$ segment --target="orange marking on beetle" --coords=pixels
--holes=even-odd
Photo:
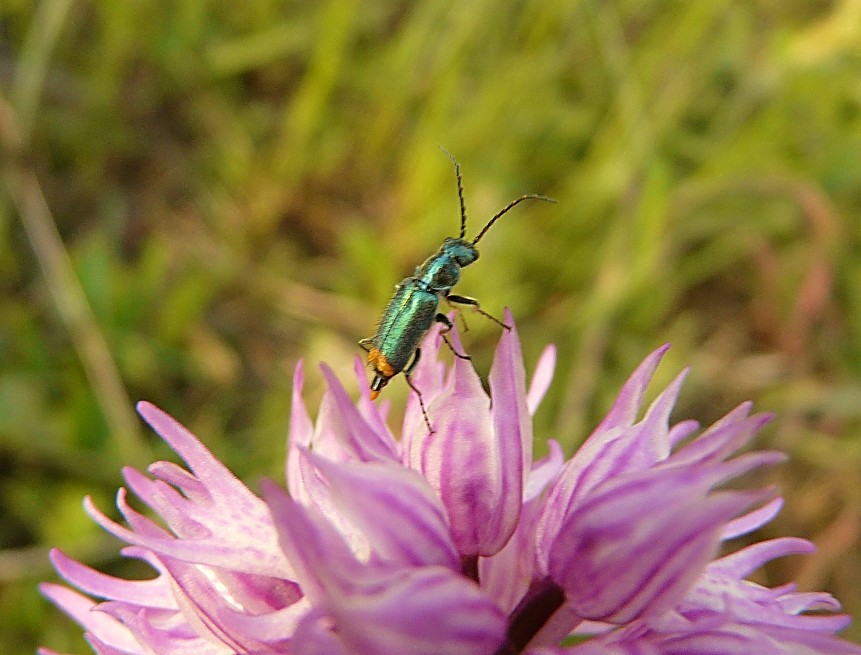
[[[369,352],[367,362],[372,365],[377,373],[387,378],[393,377],[396,373],[394,369],[385,356],[378,348],[372,348]]]

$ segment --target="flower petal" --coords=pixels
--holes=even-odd
[[[550,343],[542,352],[538,360],[527,395],[527,404],[530,415],[534,415],[549,388],[555,370],[556,360],[556,346]]]
[[[343,445],[359,461],[384,461],[396,458],[395,445],[388,441],[385,435],[381,435],[363,417],[350,399],[341,383],[337,378],[331,368],[324,364],[319,365],[326,380],[329,392],[342,419],[345,429],[341,436],[345,439]]]
[[[763,413],[747,417],[748,404],[743,404],[728,414],[705,431],[696,439],[675,452],[672,456],[672,462],[676,465],[693,466],[721,461],[750,441],[763,426],[771,420],[772,414]]]
[[[564,456],[561,447],[557,441],[550,439],[546,442],[549,451],[546,457],[536,461],[531,468],[524,493],[524,503],[540,495],[559,475],[564,465]]]
[[[567,515],[598,485],[608,479],[633,471],[645,470],[666,458],[669,453],[670,442],[669,417],[686,372],[682,372],[651,405],[642,421],[636,424],[619,425],[621,418],[633,420],[629,411],[631,402],[643,396],[643,375],[651,376],[665,348],[652,354],[638,369],[626,385],[628,397],[624,403],[617,402],[614,408],[616,415],[612,420],[605,419],[603,425],[613,426],[605,430],[597,429],[567,463],[548,491],[536,530],[537,551],[540,569],[546,571],[548,553]]]
[[[490,555],[499,550],[510,536],[517,518],[511,514],[519,509],[521,472],[521,457],[519,445],[514,459],[503,460],[499,444],[493,433],[488,399],[474,369],[468,361],[455,359],[454,374],[444,390],[435,398],[431,406],[435,432],[413,442],[413,447],[420,446],[419,469],[439,495],[447,511],[454,540],[461,556]],[[517,492],[518,507],[512,507],[512,497]]]
[[[121,538],[156,551],[170,547],[172,555],[205,564],[232,566],[247,572],[291,578],[292,573],[278,546],[277,537],[266,505],[213,456],[192,434],[168,415],[149,403],[141,402],[137,406],[140,413],[153,428],[186,462],[206,491],[206,501],[201,501],[200,487],[185,501],[177,502],[177,495],[169,493],[167,485],[154,483],[144,484],[141,474],[131,476],[144,494],[143,500],[163,509],[172,508],[175,525],[182,519],[188,527],[197,523],[202,529],[198,531],[199,539],[188,537],[167,545],[168,538],[144,538],[129,531],[121,531]],[[93,517],[102,525],[119,536],[117,525],[105,517],[89,501],[86,506]],[[184,550],[185,558],[178,553]]]
[[[96,603],[90,599],[65,587],[50,583],[43,583],[38,586],[42,594],[75,620],[88,631],[99,635],[108,644],[127,653],[144,655],[145,651],[126,626],[109,615],[99,611]]]
[[[354,655],[338,634],[333,629],[333,621],[328,615],[321,611],[310,611],[298,625],[291,644],[293,652],[303,655]]]
[[[411,376],[412,384],[422,393],[422,399],[428,409],[443,388],[447,367],[438,357],[443,340],[441,334],[443,328],[442,324],[436,324],[427,334],[420,344],[421,357]],[[404,414],[401,440],[405,464],[410,462],[413,454],[421,450],[421,444],[428,431],[417,394],[410,389]],[[459,340],[456,326],[449,334],[459,352],[464,352]],[[455,314],[451,313],[448,318],[456,325]]]
[[[767,504],[729,522],[724,529],[721,538],[725,541],[750,533],[766,524],[779,513],[783,505],[783,499],[778,497],[774,499]]]
[[[358,590],[351,594],[330,599],[330,605],[336,631],[348,646],[351,653],[382,655],[478,655],[495,653],[503,642],[506,625],[505,616],[491,599],[482,593],[473,582],[443,567],[425,567],[400,570],[371,587]]]
[[[51,549],[50,559],[58,573],[67,581],[87,593],[103,598],[122,601],[143,606],[177,610],[177,604],[171,592],[169,580],[159,577],[149,580],[126,580],[107,575],[84,565],[68,557],[58,549]]]
[[[299,448],[309,448],[313,436],[314,428],[303,399],[304,371],[303,361],[299,359],[294,370],[292,393],[288,448],[286,467],[286,478],[289,491],[294,498],[299,499],[303,498],[304,490],[299,472],[298,455]]]
[[[360,397],[357,407],[360,414],[366,422],[379,436],[382,442],[388,444],[389,449],[393,452],[397,450],[396,441],[385,421],[386,415],[382,403],[378,404],[371,400],[370,389],[366,379],[364,362],[358,357],[354,357],[354,372],[360,391]]]
[[[291,636],[299,619],[308,609],[307,601],[294,590],[283,590],[278,594],[279,581],[244,575],[236,576],[228,572],[186,563],[178,560],[168,559],[163,563],[174,582],[174,591],[181,603],[184,615],[200,637],[210,635],[211,639],[227,645],[236,652],[251,652],[255,653],[280,652]]]
[[[294,501],[285,491],[271,481],[263,480],[261,484],[265,500],[269,507],[281,544],[286,556],[296,569],[296,579],[305,595],[314,603],[325,599],[327,589],[341,586],[341,580],[358,579],[363,573],[363,569],[334,527],[320,515]]]
[[[498,453],[500,475],[498,484],[497,511],[499,526],[495,542],[487,543],[482,554],[495,552],[503,546],[515,529],[523,499],[523,491],[532,463],[533,439],[531,417],[526,403],[525,374],[520,343],[510,310],[506,307],[505,320],[510,329],[504,330],[499,341],[489,375],[489,386],[493,403],[491,409],[494,431],[495,447]]]
[[[810,554],[816,551],[815,545],[804,539],[787,537],[756,543],[712,562],[709,566],[711,572],[735,578],[740,580],[773,559],[794,554]]]
[[[665,344],[651,353],[638,367],[623,386],[613,406],[604,419],[596,428],[593,434],[630,426],[635,422],[647,388],[662,358],[669,348],[670,344]]]
[[[275,485],[267,482],[263,485],[265,497],[271,508],[285,550],[299,572],[302,589],[315,609],[301,620],[296,633],[313,636],[310,650],[320,650],[322,612],[333,627],[333,632],[346,646],[346,652],[359,653],[414,655],[437,653],[468,654],[493,653],[502,642],[506,620],[494,602],[483,594],[475,583],[446,567],[434,566],[398,568],[362,565],[355,560],[334,530],[294,501]],[[303,627],[306,621],[315,621],[315,626]]]
[[[198,623],[191,625],[186,619],[185,613],[135,608],[124,603],[107,602],[99,605],[99,610],[112,616],[123,623],[132,633],[138,642],[146,645],[145,653],[163,655],[184,655],[194,653],[205,655],[231,655],[236,651],[217,638],[202,624]],[[98,646],[99,642],[94,640],[94,646]]]
[[[552,578],[565,590],[567,600],[577,614],[583,618],[619,623],[663,611],[682,598],[716,551],[722,526],[728,520],[764,498],[762,493],[723,492],[707,495],[709,488],[727,474],[723,471],[669,470],[652,471],[609,483],[570,514],[550,552],[549,571]]]
[[[830,636],[798,630],[768,626],[734,624],[711,629],[693,630],[677,634],[656,636],[652,641],[659,652],[671,655],[713,655],[717,653],[724,655],[797,655],[858,655],[861,651],[861,647]]]
[[[347,520],[353,522],[369,541],[373,552],[384,560],[402,565],[425,565],[438,564],[456,570],[460,569],[459,556],[450,536],[445,511],[439,499],[425,479],[416,472],[393,463],[352,463],[337,464],[308,452],[309,457],[328,483],[334,502]]]

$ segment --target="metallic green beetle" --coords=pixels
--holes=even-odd
[[[454,163],[461,211],[461,227],[459,238],[447,237],[437,252],[416,268],[413,276],[405,278],[396,287],[395,293],[384,311],[375,335],[361,340],[359,344],[368,354],[367,362],[375,373],[370,386],[372,400],[376,398],[392,377],[403,371],[409,387],[417,394],[428,429],[433,432],[425,408],[420,390],[413,385],[409,377],[420,360],[421,352],[418,344],[435,322],[443,323],[447,331],[453,327],[448,317],[438,311],[439,300],[443,298],[452,303],[468,305],[506,328],[505,324],[481,310],[479,303],[473,298],[452,294],[451,290],[459,282],[461,269],[480,258],[476,245],[496,221],[519,203],[529,199],[551,202],[557,201],[542,195],[528,194],[514,200],[492,217],[472,241],[466,240],[466,214],[460,166],[451,154],[443,150]],[[464,358],[469,356],[460,354],[451,348],[456,356]]]

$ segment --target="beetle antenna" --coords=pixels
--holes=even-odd
[[[456,174],[458,192],[461,214],[461,228],[459,238],[464,240],[466,233],[466,212],[462,181],[462,177],[460,165],[452,154],[447,150],[443,146],[439,145],[440,150],[447,155],[454,165]]]
[[[476,237],[472,240],[472,245],[476,245],[489,229],[498,219],[520,203],[526,200],[533,199],[553,203],[557,203],[558,201],[552,198],[537,194],[527,194],[529,195],[524,195],[512,201],[489,220]]]

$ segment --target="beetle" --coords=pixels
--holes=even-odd
[[[383,313],[374,336],[360,340],[359,345],[368,353],[367,361],[374,373],[370,386],[372,400],[377,398],[382,389],[399,373],[403,372],[408,385],[417,395],[424,418],[430,432],[434,432],[429,421],[420,390],[409,379],[421,357],[420,341],[435,322],[444,325],[443,337],[455,356],[466,359],[470,356],[457,352],[444,335],[454,327],[448,317],[438,311],[440,298],[452,303],[469,306],[506,329],[511,328],[482,310],[477,299],[450,293],[460,278],[461,269],[475,262],[480,257],[476,245],[497,220],[521,202],[532,199],[556,203],[554,199],[539,194],[528,194],[515,199],[494,215],[471,241],[466,239],[466,213],[460,165],[449,152],[441,148],[455,166],[461,218],[459,237],[446,237],[439,249],[416,268],[414,274],[396,285],[394,294]]]

